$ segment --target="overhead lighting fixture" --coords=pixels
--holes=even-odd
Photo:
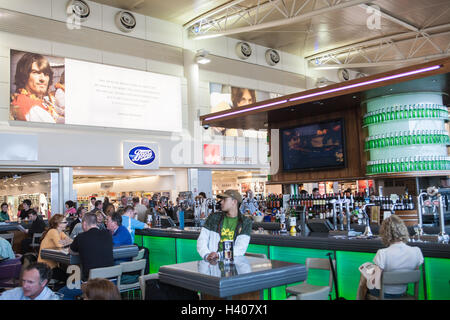
[[[281,104],[287,102],[297,101],[313,97],[324,95],[331,93],[343,91],[349,89],[355,88],[382,82],[397,79],[438,69],[442,67],[442,65],[436,65],[428,67],[419,69],[411,71],[393,75],[371,80],[336,88],[299,96],[288,99],[262,105],[235,111],[219,115],[206,118],[204,121],[207,121],[221,118],[226,117],[233,115],[252,111]]]
[[[206,64],[212,61],[207,57],[209,53],[209,52],[203,49],[199,50],[198,50],[195,56],[195,59],[197,63],[202,64]]]

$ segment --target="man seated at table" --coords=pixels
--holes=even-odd
[[[82,227],[84,232],[79,234],[74,240],[70,246],[70,254],[79,254],[80,258],[82,272],[81,279],[83,281],[88,281],[90,269],[114,266],[113,251],[113,243],[111,233],[107,230],[100,230],[97,225],[97,216],[92,213],[86,213],[82,220]],[[81,289],[70,289],[64,287],[58,291],[64,295],[64,300],[70,300],[82,294]]]
[[[50,290],[47,286],[48,282],[51,278],[51,269],[44,263],[34,263],[29,265],[23,270],[21,278],[21,286],[4,292],[0,295],[0,300],[60,300],[59,296]]]
[[[243,198],[237,190],[228,190],[216,197],[222,199],[221,206],[222,211],[211,214],[207,219],[203,227],[197,240],[197,250],[201,257],[208,261],[218,259],[223,249],[223,242],[229,240],[234,241],[233,246],[233,252],[234,256],[244,256],[250,241],[250,236],[252,228],[252,221],[248,218],[239,213],[239,208]]]
[[[30,245],[32,242],[33,235],[36,233],[43,233],[46,227],[46,225],[42,218],[40,217],[36,211],[32,210],[31,209],[28,219],[32,221],[31,227],[30,228],[25,230],[25,233],[27,233],[28,237],[22,240],[21,245],[21,247],[22,253],[26,253],[31,251],[31,249]]]
[[[107,228],[110,232],[112,236],[113,243],[113,247],[128,245],[133,245],[131,235],[127,229],[122,224],[122,217],[119,212],[114,212],[111,216],[107,216]]]

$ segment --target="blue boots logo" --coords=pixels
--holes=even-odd
[[[138,146],[130,150],[129,154],[129,158],[132,163],[139,165],[147,165],[151,163],[155,160],[155,154],[153,150],[147,147],[143,146]]]

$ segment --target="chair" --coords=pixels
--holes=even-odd
[[[127,274],[139,272],[140,273],[139,277],[145,275],[144,274],[146,263],[145,259],[141,259],[141,260],[126,262],[122,262],[120,265],[122,269],[122,277],[127,275]],[[126,280],[122,278],[121,282],[118,286],[119,292],[126,292],[138,289],[140,289],[140,287],[139,278],[135,278],[137,280],[131,283],[125,283]]]
[[[146,250],[142,249],[140,251],[139,249],[138,255],[135,257],[131,259],[134,261],[140,260],[144,258],[145,251]]]
[[[139,282],[141,293],[141,299],[144,300],[145,300],[146,285],[146,281],[149,280],[158,280],[159,278],[159,274],[157,273],[152,273],[154,274],[149,274],[143,275],[139,277]]]
[[[379,297],[374,296],[367,292],[367,298],[370,300],[418,300],[419,290],[419,284],[421,276],[421,272],[418,268],[417,270],[412,270],[392,271],[388,272],[384,270],[381,275],[380,286],[380,293]],[[397,298],[384,298],[384,289],[385,285],[406,285],[410,283],[414,283],[414,295],[407,295]]]
[[[1,263],[0,264],[0,288],[13,288],[19,286],[19,279],[21,271],[22,265],[21,261],[22,255],[16,253],[16,257],[13,259],[9,259]]]
[[[34,233],[32,239],[32,243],[31,241],[30,247],[32,248],[33,252],[37,252],[40,247],[40,241],[43,234],[44,233]]]
[[[247,253],[249,252],[245,253],[245,256],[252,257],[262,258],[267,259],[267,257],[265,254],[251,253]]]
[[[1,237],[9,241],[12,247],[13,247],[14,239],[14,233],[3,233],[5,234],[0,234],[0,238]]]
[[[89,279],[100,278],[104,278],[116,282],[116,286],[119,287],[120,285],[120,280],[122,273],[122,268],[119,264],[114,266],[98,268],[91,269],[89,272]]]
[[[296,300],[328,300],[330,292],[333,286],[333,275],[331,271],[330,263],[328,259],[318,258],[307,258],[306,263],[307,275],[310,269],[315,269],[326,270],[330,271],[329,282],[329,286],[323,286],[313,285],[308,283],[308,274],[306,281],[298,285],[289,287],[286,288],[286,293],[289,294],[296,295]],[[335,265],[335,260],[333,260],[333,268]]]

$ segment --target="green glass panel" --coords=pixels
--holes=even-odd
[[[264,245],[261,245],[249,244],[246,252],[252,253],[265,254],[268,259],[269,257],[269,247]],[[264,300],[269,300],[269,291],[270,290],[266,289],[264,291]]]
[[[150,273],[157,273],[160,267],[164,265],[170,265],[176,263],[175,254],[175,239],[173,238],[158,237],[148,236],[143,236],[143,246],[149,249],[149,257]]]
[[[144,236],[140,235],[135,235],[135,239],[134,243],[135,245],[142,246],[142,237]]]
[[[306,264],[306,258],[321,258],[328,259],[327,253],[333,253],[333,251],[299,248],[271,246],[269,249],[270,251],[270,259],[296,263]],[[308,284],[327,286],[329,283],[329,272],[324,270],[315,270],[311,269],[308,273]],[[288,285],[277,287],[271,289],[271,300],[282,300],[286,299],[286,287],[299,284],[302,282],[296,282]],[[334,288],[333,291],[333,298],[334,300]]]
[[[177,263],[181,263],[201,260],[202,259],[198,253],[197,250],[197,240],[191,239],[182,239],[178,238],[177,240],[176,238],[177,252],[176,251],[177,259]]]
[[[336,251],[336,255],[337,273],[339,296],[344,298],[348,300],[355,300],[360,278],[359,266],[366,262],[373,262],[375,253],[350,252],[344,251]]]
[[[424,261],[426,276],[427,296],[428,300],[450,300],[450,259],[436,258],[425,258]]]

